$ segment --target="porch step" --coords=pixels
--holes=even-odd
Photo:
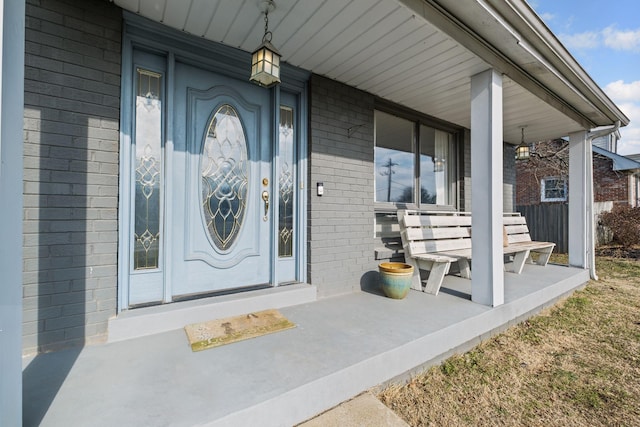
[[[275,309],[312,302],[317,299],[317,290],[315,286],[306,284],[295,284],[285,286],[187,301],[135,309],[125,311],[109,321],[107,342],[113,342],[155,334],[182,328],[187,324],[201,322],[218,318],[223,318],[268,309]]]

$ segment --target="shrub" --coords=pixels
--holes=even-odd
[[[601,223],[610,229],[613,234],[613,240],[618,243],[627,248],[640,244],[640,207],[632,208],[628,206],[615,206],[611,212],[606,212],[602,213],[600,219]]]

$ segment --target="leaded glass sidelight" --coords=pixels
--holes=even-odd
[[[278,249],[280,257],[293,257],[293,236],[294,230],[293,219],[294,201],[293,197],[294,193],[293,188],[294,178],[293,174],[294,154],[294,138],[293,109],[286,107],[280,107],[280,113],[279,136],[279,163],[278,180],[279,202],[279,240]]]
[[[160,245],[160,210],[161,196],[160,191],[162,163],[161,153],[162,139],[162,108],[161,89],[162,75],[147,70],[137,69],[135,117],[135,204],[133,265],[135,270],[154,269],[159,267]]]
[[[246,199],[248,192],[248,169],[246,140],[244,128],[234,107],[228,104],[223,104],[214,114],[208,126],[203,147],[201,166],[202,190],[202,204],[206,228],[215,246],[221,250],[226,250],[234,243],[241,229],[245,215],[246,205]]]

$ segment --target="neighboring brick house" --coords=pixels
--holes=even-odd
[[[532,143],[530,159],[516,161],[516,210],[526,216],[535,239],[556,242],[558,252],[568,251],[568,203],[571,196],[568,177],[569,163],[569,143],[562,139]],[[611,236],[604,228],[598,225],[598,214],[609,211],[616,205],[626,205],[634,207],[639,205],[640,179],[640,163],[628,157],[622,156],[602,148],[600,145],[615,147],[609,139],[601,139],[598,145],[592,145],[593,189],[593,213],[596,226],[595,237],[597,244],[607,243]]]
[[[594,204],[611,202],[614,205],[627,205],[633,207],[640,206],[640,162],[629,157],[617,154],[596,146],[593,147],[594,159],[593,163],[594,173]]]
[[[516,207],[527,206],[549,203],[566,203],[570,195],[568,180],[568,142],[562,139],[532,143],[530,160],[516,160]],[[616,154],[598,146],[593,145],[593,163],[594,203],[608,203],[612,205],[628,205],[633,207],[638,206],[638,181],[640,177],[640,163],[631,158]]]

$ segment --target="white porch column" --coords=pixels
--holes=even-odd
[[[577,267],[588,268],[588,252],[589,248],[588,229],[589,214],[591,210],[588,205],[588,168],[591,168],[591,148],[586,131],[569,134],[569,228],[568,232],[569,240],[568,250],[569,254],[569,265]]]
[[[502,237],[503,213],[503,119],[502,76],[494,70],[488,70],[472,77],[471,82],[471,177],[472,199],[472,301],[491,306],[497,306],[504,303],[504,277]]]
[[[23,183],[22,179],[24,72],[25,4],[24,0],[0,0],[0,199],[3,203],[0,212],[0,426],[22,426],[22,368],[21,364],[22,340],[22,202]]]

